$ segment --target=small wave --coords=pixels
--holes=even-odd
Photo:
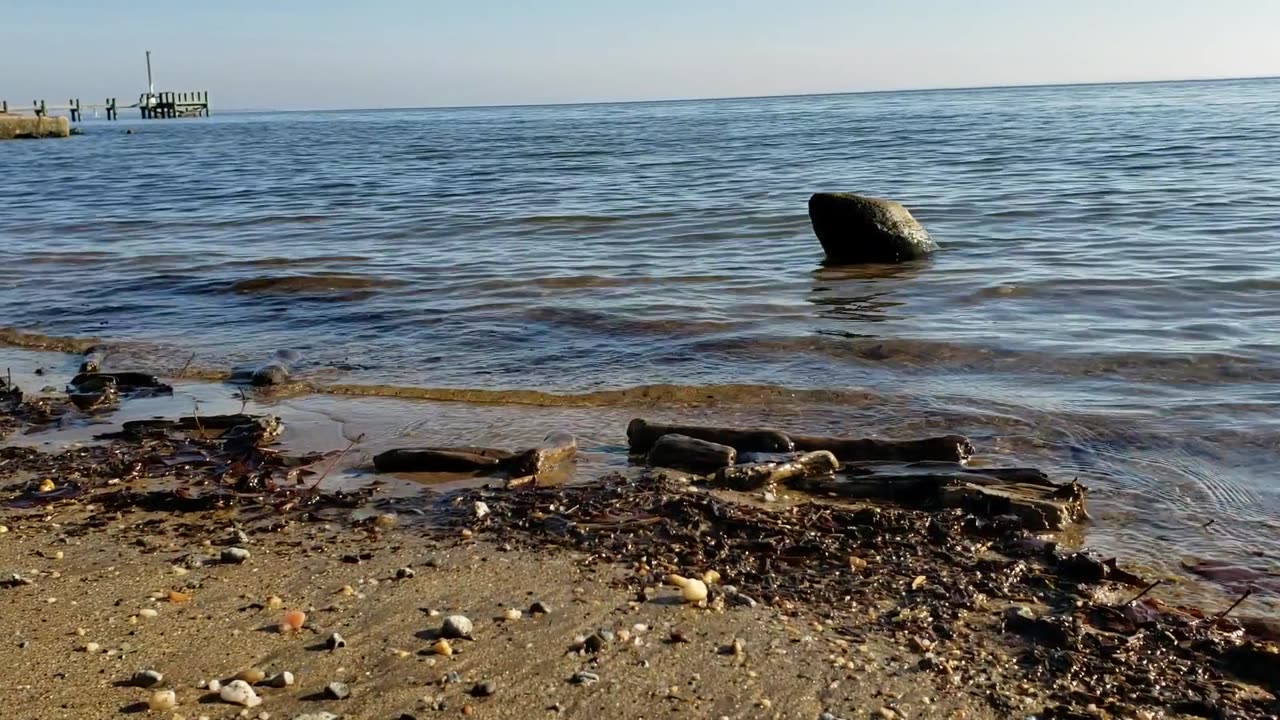
[[[10,327],[0,327],[0,344],[16,347],[56,351],[70,353],[82,353],[97,342],[95,339],[51,336],[32,332],[25,331]]]
[[[527,405],[550,407],[604,407],[622,405],[664,405],[671,406],[716,405],[722,403],[746,405],[765,405],[783,401],[864,406],[882,402],[882,397],[866,391],[830,389],[797,389],[773,385],[747,384],[697,385],[655,384],[579,393],[558,393],[536,390],[503,390],[468,388],[439,388],[387,385],[337,384],[316,384],[309,387],[312,392],[335,395],[406,398],[420,400],[485,404]]]
[[[520,218],[519,222],[532,225],[596,225],[611,224],[621,222],[626,218],[611,216],[589,215],[539,215]]]
[[[382,289],[401,286],[405,282],[396,280],[363,276],[337,275],[298,275],[296,276],[275,276],[251,278],[235,282],[230,287],[231,291],[241,294],[294,294],[325,293],[333,291],[353,291]]]
[[[365,262],[369,260],[368,256],[354,255],[333,255],[331,256],[316,256],[292,258],[284,257],[271,257],[242,260],[229,261],[218,265],[229,267],[274,267],[319,265],[333,263],[348,263]]]

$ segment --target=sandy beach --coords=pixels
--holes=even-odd
[[[754,493],[707,491],[687,475],[599,469],[600,480],[514,489],[479,478],[442,482],[368,472],[367,458],[335,430],[216,438],[169,429],[104,439],[128,418],[188,415],[193,394],[199,418],[259,410],[255,391],[202,383],[182,384],[173,396],[121,399],[117,407],[83,412],[71,407],[58,372],[20,363],[13,385],[55,383],[53,390],[19,396],[7,388],[0,467],[0,602],[0,634],[10,646],[0,698],[12,718],[169,718],[688,717],[733,718],[1266,717],[1276,714],[1277,628],[1244,607],[1205,612],[1160,601],[1146,578],[1070,549],[1068,537],[1031,533],[960,510],[925,510],[894,503],[847,503],[787,493],[763,504]],[[262,704],[241,708],[210,690],[240,676],[254,682]],[[705,601],[686,602],[671,575],[706,580]],[[443,622],[454,614],[472,621],[471,637],[440,641]],[[306,615],[302,629],[282,633],[287,611]],[[151,710],[156,694],[170,690],[177,706]],[[289,687],[268,687],[284,671],[294,678]]]

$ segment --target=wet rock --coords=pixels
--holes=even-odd
[[[145,670],[134,676],[132,680],[132,684],[138,687],[145,688],[151,688],[161,684],[164,678],[163,674],[154,670]]]
[[[813,228],[830,264],[896,263],[921,259],[938,250],[938,246],[908,210],[897,202],[849,193],[816,193],[809,199],[809,214]]]
[[[600,633],[594,633],[587,637],[583,644],[584,649],[588,652],[595,654],[599,653],[607,646],[608,642]]]
[[[248,550],[240,547],[229,547],[221,551],[220,557],[222,562],[228,564],[241,564],[247,561],[251,555]]]
[[[445,618],[442,624],[440,632],[441,636],[448,639],[472,638],[473,624],[471,620],[464,616],[460,615],[453,615]]]
[[[349,687],[346,683],[340,682],[332,682],[325,686],[324,692],[327,697],[334,700],[343,700],[350,696],[351,692]]]

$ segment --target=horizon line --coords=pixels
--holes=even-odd
[[[908,93],[955,92],[973,91],[1115,86],[1120,85],[1142,85],[1244,81],[1280,80],[1280,75],[1269,74],[1252,76],[1223,76],[1138,80],[1127,80],[978,85],[937,86],[889,89],[835,91],[805,93],[783,93],[779,94],[652,98],[648,99],[574,101],[531,103],[494,103],[369,107],[249,108],[232,108],[219,110],[226,113],[374,112],[387,111],[489,109],[500,109],[618,105],[802,98]]]

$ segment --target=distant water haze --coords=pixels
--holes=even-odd
[[[216,107],[294,109],[494,105],[808,94],[874,90],[1245,77],[1280,75],[1279,5],[1271,0],[1083,0],[1028,3],[1015,0],[918,0],[855,2],[836,0],[714,0],[631,3],[554,0],[532,3],[369,0],[356,6],[331,0],[258,2],[166,3],[155,0],[108,4],[85,0],[57,0],[37,4],[9,3],[4,12],[5,62],[0,71],[0,96],[25,103],[34,98],[134,98],[146,88],[143,50],[154,50],[156,83],[160,90],[209,90]]]

